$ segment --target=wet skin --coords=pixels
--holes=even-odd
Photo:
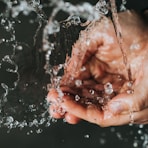
[[[51,104],[48,111],[53,118],[64,118],[69,123],[74,124],[78,123],[82,119],[103,127],[114,126],[128,124],[134,118],[134,124],[148,124],[148,84],[147,80],[148,74],[148,27],[142,20],[140,16],[133,11],[127,11],[119,14],[119,20],[121,27],[123,42],[122,46],[127,57],[127,66],[123,61],[123,55],[121,51],[112,21],[108,18],[105,17],[98,21],[93,22],[88,26],[86,30],[82,31],[79,38],[75,44],[73,45],[71,58],[68,59],[65,67],[65,71],[60,84],[60,90],[63,94],[59,96],[58,89],[51,89],[48,94],[47,99]],[[108,82],[112,84],[113,90],[112,94],[99,93],[104,91],[104,85]],[[100,98],[107,98],[109,95],[109,99],[105,99],[102,105],[98,102]],[[130,84],[127,69],[130,67],[131,78],[130,79],[131,83]],[[76,100],[76,96],[80,97],[78,101]],[[133,116],[130,117],[132,111]]]

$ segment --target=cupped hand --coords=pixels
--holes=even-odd
[[[109,18],[103,17],[100,21],[91,22],[85,30],[81,32],[78,41],[73,46],[71,57],[67,59],[63,76],[60,84],[60,88],[50,90],[47,99],[51,104],[49,110],[50,114],[55,118],[65,118],[66,121],[73,124],[78,123],[82,119],[92,123],[94,123],[104,127],[120,125],[132,123],[143,124],[148,124],[148,84],[147,80],[148,66],[147,67],[148,59],[148,27],[138,14],[133,11],[127,11],[119,14],[119,21],[122,35],[120,41],[117,38],[113,23]],[[119,45],[120,42],[123,45]],[[122,46],[123,52],[121,49]]]

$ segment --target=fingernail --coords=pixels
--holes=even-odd
[[[114,101],[116,102],[111,102],[109,105],[109,110],[114,114],[118,114],[124,111],[124,107],[122,103],[123,102]]]

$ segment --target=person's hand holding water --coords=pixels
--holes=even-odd
[[[51,102],[50,108],[49,110],[51,115],[55,118],[65,118],[66,121],[70,123],[77,123],[81,119],[97,124],[104,127],[120,125],[132,123],[143,124],[148,124],[148,84],[147,80],[148,66],[147,67],[148,59],[148,27],[137,14],[131,11],[127,11],[119,14],[119,20],[121,27],[123,41],[122,42],[123,51],[121,51],[114,27],[114,26],[111,20],[105,17],[98,21],[92,23],[83,31],[82,31],[78,40],[73,47],[71,58],[67,59],[64,74],[60,84],[60,88],[50,90],[48,95],[47,100]]]

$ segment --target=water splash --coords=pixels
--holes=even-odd
[[[34,20],[30,20],[29,23],[33,24],[38,21],[38,26],[35,33],[33,37],[34,42],[33,45],[36,46],[38,41],[38,35],[43,27],[42,40],[42,44],[41,51],[46,52],[45,57],[46,62],[45,65],[46,73],[50,75],[51,83],[49,87],[53,87],[58,89],[59,83],[62,76],[58,76],[59,71],[65,66],[62,64],[56,66],[50,65],[50,58],[52,53],[55,49],[56,46],[55,43],[50,41],[49,36],[60,32],[60,23],[56,20],[56,16],[61,10],[67,13],[70,16],[66,20],[62,22],[63,27],[67,28],[73,25],[77,25],[81,23],[80,17],[91,20],[99,18],[98,12],[94,10],[94,6],[88,3],[84,3],[81,5],[74,5],[68,2],[60,1],[52,1],[52,0],[48,3],[44,3],[42,4],[40,0],[34,0],[32,1],[28,0],[14,1],[10,1],[2,0],[7,6],[4,13],[1,13],[1,25],[3,29],[9,35],[0,37],[0,44],[8,44],[12,46],[10,53],[1,58],[0,67],[1,68],[5,67],[2,65],[10,65],[5,68],[5,73],[6,72],[12,75],[15,74],[16,79],[12,82],[11,87],[6,83],[1,83],[1,87],[5,90],[1,96],[1,113],[5,114],[1,116],[0,127],[7,127],[8,129],[30,127],[36,126],[37,127],[43,124],[47,124],[44,126],[50,126],[51,119],[47,111],[49,104],[46,102],[41,103],[41,107],[33,103],[26,104],[26,101],[22,98],[18,98],[18,102],[22,107],[26,109],[26,112],[33,113],[34,119],[31,120],[31,117],[29,120],[24,118],[22,122],[16,119],[11,115],[11,111],[15,112],[15,108],[9,107],[10,115],[6,115],[5,111],[7,110],[6,106],[9,105],[9,98],[13,92],[18,90],[22,82],[22,76],[19,72],[21,66],[22,68],[23,63],[18,65],[14,62],[17,54],[25,52],[25,48],[30,48],[30,44],[23,42],[18,42],[16,38],[16,23],[21,25],[22,21],[19,16],[29,17],[33,11],[37,16]],[[25,93],[31,90],[30,88],[33,84],[33,87],[38,87],[38,82],[24,82],[22,89]],[[48,7],[55,7],[51,13],[49,19],[42,9]],[[39,107],[43,108],[42,113],[36,114],[39,110]],[[45,87],[47,86],[43,86],[43,90],[47,91],[49,89]],[[37,133],[40,133],[40,130],[37,130]],[[60,97],[60,90],[59,95]]]
[[[51,0],[49,3],[43,4],[38,0],[25,0],[17,1],[3,0],[3,2],[7,4],[7,8],[5,12],[0,14],[0,24],[3,29],[3,35],[0,35],[0,53],[2,49],[3,45],[7,50],[5,49],[6,55],[0,54],[0,70],[5,64],[4,72],[8,74],[15,75],[16,77],[10,86],[5,82],[1,82],[2,93],[0,101],[0,127],[7,127],[8,131],[14,128],[22,129],[25,127],[30,127],[31,130],[26,134],[29,135],[35,132],[38,134],[42,133],[41,124],[48,128],[53,122],[57,122],[48,115],[48,110],[49,104],[45,101],[41,100],[41,102],[35,101],[39,104],[32,102],[27,103],[27,100],[22,97],[24,96],[17,96],[18,85],[20,85],[21,77],[19,71],[20,67],[23,68],[22,65],[24,63],[20,63],[21,66],[17,65],[14,59],[18,51],[20,53],[24,52],[24,44],[28,48],[31,46],[27,43],[19,43],[16,38],[16,23],[21,24],[22,22],[19,18],[22,13],[24,17],[30,15],[33,11],[38,16],[31,23],[39,22],[35,33],[33,37],[34,41],[33,45],[35,46],[38,42],[38,35],[42,29],[43,32],[41,33],[42,39],[42,44],[39,51],[40,54],[36,54],[36,57],[40,58],[42,52],[45,52],[45,67],[46,73],[50,75],[51,80],[49,88],[53,87],[57,89],[59,93],[59,100],[60,102],[63,95],[59,89],[58,90],[61,77],[59,73],[63,68],[65,64],[57,65],[51,65],[50,61],[52,54],[56,49],[56,43],[50,40],[50,36],[57,34],[61,31],[61,22],[55,19],[57,15],[61,10],[67,13],[69,17],[66,20],[62,21],[63,28],[69,28],[73,25],[77,25],[81,24],[81,18],[85,19],[90,21],[99,19],[103,15],[108,14],[108,10],[109,4],[105,1],[99,1],[96,6],[93,6],[87,2],[85,2],[80,5],[74,5],[69,2],[65,2],[61,0]],[[142,146],[143,148],[147,148],[148,141],[147,131],[142,130],[145,128],[140,125],[137,129],[140,139],[140,144],[139,142],[139,138],[135,138],[135,141],[133,141],[133,147]],[[26,117],[24,116],[19,119],[16,118],[17,109],[12,106],[11,108],[11,101],[15,98],[19,99],[17,102],[22,108],[18,110],[20,111],[23,107],[26,115],[28,112],[31,117]],[[32,87],[35,89],[41,84],[37,81],[33,81],[33,76],[30,83],[27,81],[23,82],[23,87],[21,87],[21,91],[26,92],[30,91]],[[104,85],[104,91],[107,95],[103,97],[95,98],[103,106],[105,102],[105,97],[113,93],[111,82]],[[47,14],[42,10],[48,7],[54,7],[54,8],[50,15],[49,20]],[[123,139],[123,136],[114,129],[110,132],[117,132],[116,136],[119,139]],[[48,92],[48,89],[44,84],[39,90]],[[108,141],[102,136],[99,142],[103,144]],[[90,89],[89,93],[92,95],[96,94],[94,90]],[[81,86],[82,82],[78,80],[76,83],[77,86]],[[76,95],[75,98],[76,101],[80,101],[80,96]],[[125,1],[124,2],[120,10],[125,10]],[[90,138],[89,134],[85,134],[83,138]],[[87,67],[82,67],[80,71],[85,71]],[[5,112],[8,107],[10,110],[10,114]],[[11,45],[11,50],[8,50],[7,45]],[[32,97],[33,93],[34,92],[30,92],[28,96]],[[92,103],[90,100],[86,101],[87,104]],[[131,82],[127,87],[131,88]],[[46,96],[38,96],[40,97],[44,99]],[[35,131],[33,131],[33,127],[37,127]],[[119,30],[119,39],[121,34]],[[17,94],[15,95],[13,93],[13,92]],[[15,114],[12,114],[13,111]],[[89,43],[89,39],[87,42]],[[8,99],[11,97],[12,99]],[[126,64],[126,58],[125,61]]]

